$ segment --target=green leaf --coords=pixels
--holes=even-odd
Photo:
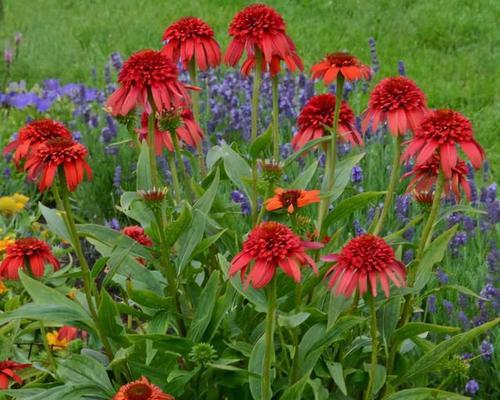
[[[387,375],[385,367],[377,364],[375,370],[375,375],[373,384],[372,389],[372,394],[374,395],[378,393],[380,389],[384,386],[386,379]],[[369,364],[365,364],[365,371],[370,372],[371,365]]]
[[[250,145],[249,152],[250,156],[255,160],[259,158],[263,158],[262,155],[263,151],[271,145],[272,139],[272,131],[270,126],[266,131],[266,132],[256,138],[256,140]]]
[[[300,313],[295,313],[287,315],[282,314],[278,314],[278,324],[283,327],[288,328],[295,328],[299,326],[308,319],[311,314],[307,312],[298,312]]]
[[[444,220],[450,215],[454,213],[460,213],[481,214],[487,214],[487,212],[483,210],[471,206],[465,205],[456,205],[451,207],[447,207],[437,219],[436,224],[443,220]]]
[[[224,229],[219,232],[202,240],[196,247],[193,251],[192,256],[193,258],[201,254],[211,247],[227,230],[228,229]]]
[[[154,221],[154,216],[152,212],[146,205],[142,200],[141,196],[136,192],[124,192],[120,198],[120,206],[115,207],[122,212],[130,218],[136,221],[138,221],[143,228],[147,229],[151,226],[151,221]]]
[[[194,318],[189,330],[188,337],[192,339],[194,343],[200,342],[203,337],[203,335],[210,322],[217,298],[219,278],[219,272],[216,271],[211,274],[209,279],[202,291],[198,300],[197,306]]]
[[[140,146],[140,153],[138,158],[136,174],[136,190],[148,190],[152,189],[152,173],[149,158],[149,154],[150,150],[147,142],[143,141]]]
[[[288,386],[281,396],[279,400],[295,400],[300,399],[302,398],[302,394],[309,379],[309,376],[305,375],[300,378],[301,379],[294,383],[292,386]]]
[[[347,390],[344,377],[343,368],[342,364],[337,362],[326,362],[327,367],[330,374],[335,383],[343,394],[347,397]]]
[[[385,348],[388,349],[391,338],[399,320],[401,299],[400,297],[395,297],[390,299],[381,306],[377,311],[377,323],[380,334],[384,343]]]
[[[311,149],[320,144],[328,141],[332,141],[330,136],[325,136],[320,138],[310,141],[304,146],[296,152],[289,156],[284,162],[284,167],[285,169],[294,161],[302,155],[307,152]]]
[[[265,352],[265,338],[263,334],[255,344],[252,350],[249,360],[248,365],[248,369],[251,374],[249,377],[249,384],[251,393],[254,400],[260,400],[262,397],[262,380],[263,364]]]
[[[227,175],[237,188],[243,190],[248,196],[250,192],[249,186],[245,184],[244,178],[251,176],[251,169],[247,162],[236,152],[227,144],[223,144],[220,149],[224,163],[224,167]]]
[[[418,265],[418,269],[416,275],[416,280],[413,288],[417,291],[422,290],[426,285],[432,276],[432,270],[434,265],[442,260],[446,252],[447,248],[449,242],[456,232],[458,228],[457,224],[440,235],[431,243],[424,253],[420,262]]]
[[[398,383],[409,381],[417,376],[432,370],[438,364],[451,354],[455,354],[460,348],[466,345],[470,342],[477,336],[486,332],[500,323],[500,318],[497,318],[463,333],[441,342],[430,351],[426,353],[412,364],[410,368],[395,381]]]
[[[71,236],[68,231],[65,223],[62,217],[62,212],[58,210],[48,208],[41,203],[38,203],[40,211],[44,218],[50,231],[54,233],[61,238],[68,242],[71,242]]]
[[[80,355],[72,355],[71,358],[65,360],[60,363],[56,373],[62,381],[71,383],[75,385],[85,385],[96,386],[103,390],[108,396],[112,397],[116,393],[108,377],[106,370],[103,365],[93,358]]]
[[[139,289],[133,288],[131,284],[127,284],[127,293],[130,299],[139,305],[145,307],[155,309],[171,309],[171,298],[161,296],[152,291],[145,289]]]
[[[414,388],[410,389],[406,389],[392,394],[388,396],[383,398],[383,400],[446,400],[466,400],[471,398],[459,394],[440,390],[431,388]]]
[[[411,338],[425,332],[446,333],[455,333],[460,332],[460,328],[449,326],[445,326],[427,323],[419,322],[410,322],[395,331],[394,335],[394,339],[400,342],[406,339]]]
[[[194,209],[200,210],[202,213],[207,214],[209,213],[217,193],[220,180],[220,175],[219,170],[217,170],[213,179],[209,187],[205,192],[197,201],[194,205]]]
[[[426,297],[432,293],[444,291],[449,290],[453,290],[484,301],[488,301],[489,300],[477,294],[469,288],[459,285],[452,284],[448,284],[448,285],[441,286],[437,288],[432,289],[426,292],[422,297]]]
[[[162,334],[133,334],[125,336],[133,343],[137,343],[144,342],[149,340],[153,342],[153,347],[163,351],[167,351],[187,356],[191,350],[194,344],[193,341],[187,338]]]
[[[386,194],[386,191],[380,191],[378,192],[364,192],[353,196],[341,201],[337,204],[333,210],[326,218],[324,222],[325,228],[329,227],[331,223],[340,221],[345,218],[350,216],[355,212],[365,207],[370,203],[374,201],[385,194]]]
[[[120,338],[121,335],[124,331],[124,327],[121,320],[117,307],[114,301],[106,290],[101,290],[101,300],[99,306],[98,312],[98,316],[100,327],[103,333],[116,341],[121,341]]]
[[[318,166],[318,161],[311,163],[311,165],[304,171],[299,174],[299,176],[288,186],[292,189],[306,189],[306,188],[313,177],[316,171]]]
[[[176,220],[169,223],[165,229],[166,245],[170,247],[174,245],[180,236],[187,228],[191,222],[193,218],[192,210],[190,205],[186,202],[183,202],[183,206],[181,211],[179,215]]]

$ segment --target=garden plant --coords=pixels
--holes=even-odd
[[[229,44],[222,49],[211,26],[198,17],[183,17],[167,27],[150,49],[137,49],[125,59],[114,52],[104,70],[104,86],[46,80],[28,89],[24,82],[9,82],[10,68],[16,61],[23,38],[18,33],[4,55],[4,75],[0,95],[2,174],[0,205],[0,399],[62,399],[164,400],[175,399],[361,399],[366,400],[493,399],[500,395],[499,358],[500,263],[499,240],[500,205],[487,155],[474,130],[474,122],[459,110],[430,100],[400,62],[392,76],[381,76],[375,40],[368,40],[369,60],[333,46],[306,67],[279,11],[265,4],[252,4],[238,11],[229,23]]]

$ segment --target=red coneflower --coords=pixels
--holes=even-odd
[[[386,297],[389,297],[389,279],[398,287],[404,287],[406,284],[406,272],[404,264],[396,259],[393,249],[381,238],[370,234],[364,234],[349,241],[338,254],[332,254],[322,257],[322,261],[332,261],[336,263],[332,268],[327,271],[325,277],[330,276],[329,287],[331,288],[335,287],[335,294],[350,297],[357,288],[361,296],[367,291],[369,282],[371,292],[373,296],[377,296],[377,284],[379,280]]]
[[[268,211],[272,211],[282,209],[287,209],[288,213],[293,213],[298,208],[311,204],[320,202],[319,194],[320,190],[313,190],[309,191],[305,190],[286,190],[278,187],[275,191],[275,196],[265,201],[266,208]]]
[[[113,400],[175,400],[173,396],[164,393],[160,388],[155,385],[150,383],[147,378],[143,377],[137,380],[127,384],[121,386],[117,393],[114,395]]]
[[[50,139],[61,137],[69,139],[72,139],[72,135],[61,123],[48,119],[40,119],[29,123],[19,130],[17,139],[14,140],[6,146],[3,152],[4,156],[14,150],[14,154],[13,159],[17,165],[22,159],[26,158],[31,150],[38,145]]]
[[[417,193],[429,193],[436,184],[441,166],[440,155],[435,153],[424,163],[415,165],[411,171],[403,175],[404,178],[411,176],[413,177],[408,186],[407,192],[414,191]],[[460,187],[464,191],[467,199],[471,201],[471,188],[467,178],[468,167],[464,161],[457,159],[456,165],[451,168],[451,176],[445,178],[444,187],[444,194],[447,195],[452,191],[455,195],[459,202],[461,198]]]
[[[337,79],[337,75],[340,73],[346,80],[351,81],[362,79],[369,79],[371,76],[371,69],[367,66],[363,64],[354,56],[348,53],[342,52],[338,52],[329,54],[321,61],[313,66],[311,69],[313,79],[317,78],[322,79],[325,85],[329,85]]]
[[[399,76],[384,79],[375,86],[370,96],[368,109],[364,118],[362,127],[363,133],[371,123],[374,130],[380,122],[388,122],[389,131],[394,135],[404,135],[408,129],[416,130],[427,111],[427,106],[425,94],[421,90],[413,81],[405,77]]]
[[[480,168],[485,156],[484,151],[479,144],[474,138],[471,122],[461,114],[455,111],[445,109],[433,111],[423,119],[414,136],[403,154],[402,159],[406,160],[413,156],[417,155],[416,164],[422,164],[431,158],[436,151],[439,151],[441,166],[446,177],[451,179],[452,175],[452,169],[457,165],[458,159],[457,144],[460,146],[476,169]]]
[[[46,333],[46,338],[49,345],[53,350],[63,350],[67,348],[70,342],[77,338],[78,330],[76,327],[68,326],[63,326],[58,330],[51,332]]]
[[[161,51],[176,63],[179,59],[183,63],[183,67],[187,70],[190,60],[195,60],[200,70],[205,71],[209,66],[215,68],[220,64],[221,58],[221,53],[219,45],[214,38],[214,32],[209,25],[199,18],[191,17],[184,17],[175,22],[166,29],[163,36],[164,46]]]
[[[23,380],[14,372],[17,370],[21,370],[27,368],[31,366],[31,364],[24,364],[18,363],[14,361],[9,360],[0,361],[0,389],[7,389],[9,385],[9,379],[15,380],[18,384],[23,385]]]
[[[124,228],[122,231],[123,234],[133,239],[141,245],[149,247],[153,245],[153,242],[145,232],[143,228],[137,225],[132,225],[134,226],[129,226]]]
[[[271,74],[276,75],[280,70],[280,62],[284,61],[290,71],[294,72],[296,69],[303,70],[303,65],[292,40],[286,33],[286,25],[281,15],[275,9],[263,4],[253,4],[243,9],[235,15],[230,25],[229,34],[232,38],[224,57],[224,61],[231,66],[235,66],[246,49],[247,57],[241,68],[241,72],[247,76],[256,65],[256,51],[262,52],[263,57],[263,68],[264,72],[269,68]]]
[[[301,111],[297,120],[298,130],[291,143],[295,151],[301,148],[310,141],[321,137],[330,135],[328,128],[332,128],[334,121],[334,114],[336,99],[333,94],[328,93],[318,95],[311,97]],[[359,132],[357,131],[355,123],[355,116],[353,112],[346,101],[342,101],[340,111],[338,128],[339,138],[344,141],[348,141],[354,146],[364,144]]]
[[[48,244],[35,238],[23,238],[18,239],[7,247],[5,257],[0,265],[0,276],[8,279],[15,280],[19,279],[18,269],[24,269],[36,277],[43,277],[46,264],[51,264],[56,271],[60,268],[59,262],[54,256]]]
[[[271,281],[274,276],[278,266],[288,275],[293,278],[295,282],[300,282],[301,276],[300,268],[304,265],[310,265],[313,270],[317,273],[317,268],[313,259],[305,253],[305,249],[315,249],[323,247],[320,243],[302,241],[298,236],[293,233],[291,229],[286,226],[276,222],[264,222],[257,226],[252,230],[243,244],[243,250],[235,256],[231,262],[231,267],[229,273],[231,277],[240,271],[242,281],[245,283],[245,289],[250,284],[257,289],[264,287]],[[245,279],[246,272],[249,266],[253,262],[252,269]]]
[[[70,139],[62,137],[57,137],[40,144],[27,160],[24,168],[28,173],[28,178],[34,181],[39,179],[38,190],[43,191],[51,187],[55,176],[61,165],[65,178],[67,187],[69,191],[74,191],[83,180],[85,175],[89,181],[92,176],[92,171],[86,160],[88,152],[85,146]]]
[[[118,81],[121,85],[108,99],[106,104],[112,115],[126,115],[136,107],[141,107],[149,113],[151,109],[148,98],[150,94],[155,107],[160,113],[173,107],[185,106],[191,102],[187,89],[196,89],[192,86],[185,85],[178,81],[178,70],[173,61],[163,53],[147,49],[133,54],[124,64],[118,76]]]

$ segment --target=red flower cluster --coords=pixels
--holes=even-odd
[[[191,102],[187,89],[195,89],[191,86],[185,85],[178,81],[178,71],[173,61],[164,53],[151,50],[142,50],[132,55],[124,64],[117,78],[121,86],[108,98],[107,105],[112,115],[127,115],[133,108],[140,107],[149,113],[152,109],[149,100],[153,102],[156,109],[160,113],[171,108],[182,107]]]
[[[29,273],[37,277],[43,277],[46,264],[51,264],[56,271],[60,268],[59,261],[55,258],[48,244],[35,238],[23,238],[17,240],[12,244],[7,247],[5,257],[0,265],[0,277],[15,280],[19,280],[19,269],[28,269]]]
[[[325,136],[330,135],[328,128],[333,128],[334,116],[334,112],[336,100],[334,95],[329,93],[312,96],[301,111],[297,120],[298,130],[297,134],[292,138],[292,147],[297,150],[301,148],[310,141]],[[338,131],[341,140],[348,141],[354,146],[364,144],[360,134],[357,130],[355,124],[355,116],[347,102],[343,101],[340,109]]]
[[[414,138],[410,141],[408,146],[403,154],[402,159],[407,161],[411,156],[416,156],[416,164],[421,165],[431,158],[437,150],[440,155],[440,165],[447,179],[451,179],[453,168],[457,166],[458,158],[457,143],[461,147],[470,160],[473,166],[478,170],[481,166],[485,155],[483,150],[474,138],[471,122],[461,114],[452,110],[440,109],[442,110],[435,110],[425,117],[416,131]]]
[[[50,139],[52,139],[60,137],[68,139],[72,139],[72,135],[61,123],[48,119],[40,119],[29,123],[19,130],[17,139],[14,140],[6,146],[3,152],[4,156],[14,150],[14,154],[13,158],[16,164],[27,157],[36,147]]]
[[[140,379],[124,385],[119,388],[118,392],[114,396],[112,400],[175,400],[173,396],[164,393],[160,388],[155,385],[150,383],[145,377],[141,377]]]
[[[83,180],[85,173],[89,181],[92,176],[92,171],[86,160],[88,153],[87,149],[81,144],[65,137],[57,137],[40,144],[30,156],[27,161],[24,168],[28,173],[28,178],[34,181],[39,179],[39,190],[43,191],[51,187],[60,165],[64,173],[67,187],[69,191],[74,191]]]
[[[330,276],[329,284],[330,288],[335,288],[335,294],[350,297],[357,288],[361,296],[368,290],[368,283],[373,296],[377,296],[377,283],[380,282],[385,295],[389,298],[389,279],[398,287],[404,287],[406,284],[406,272],[404,264],[397,260],[393,250],[382,238],[369,234],[364,234],[349,241],[338,254],[332,254],[322,257],[323,261],[332,261],[336,263],[332,268],[327,271],[325,277]]]
[[[305,253],[305,249],[317,249],[323,246],[319,243],[302,241],[298,236],[293,233],[291,229],[286,226],[276,222],[265,222],[255,227],[251,232],[243,245],[243,250],[234,257],[231,263],[231,267],[229,273],[232,276],[239,272],[246,288],[250,284],[257,289],[264,287],[273,279],[278,266],[288,275],[293,278],[295,282],[300,282],[301,276],[300,268],[304,265],[309,265],[317,273],[317,268],[313,259]],[[245,279],[246,272],[252,262],[254,262],[252,269]]]
[[[311,69],[313,79],[322,79],[325,85],[329,85],[337,79],[337,75],[340,74],[347,80],[352,81],[362,79],[369,79],[371,76],[371,69],[367,66],[363,64],[354,56],[348,53],[340,52],[328,54],[323,60],[313,66]]]
[[[14,361],[9,360],[0,361],[0,389],[7,389],[9,385],[9,379],[13,379],[15,381],[19,384],[23,384],[23,380],[14,372],[17,370],[21,370],[27,368],[31,366],[31,364],[24,364],[18,363]]]
[[[141,245],[149,247],[153,245],[152,241],[147,234],[145,234],[144,228],[141,227],[137,225],[132,225],[134,226],[129,226],[124,228],[122,231],[123,234],[133,239]]]
[[[200,70],[205,71],[209,66],[214,68],[220,64],[221,58],[221,53],[219,45],[214,38],[214,33],[211,27],[199,18],[191,17],[185,17],[180,19],[168,27],[164,33],[163,40],[165,43],[162,52],[175,62],[179,60],[183,63],[183,67],[187,69],[190,61],[194,58]]]
[[[284,61],[290,71],[303,70],[303,64],[296,52],[295,44],[286,33],[286,25],[281,15],[275,9],[263,4],[253,4],[243,9],[234,16],[229,29],[229,35],[233,38],[228,47],[224,59],[228,65],[235,66],[246,49],[247,57],[241,68],[241,72],[247,76],[256,64],[256,51],[261,52],[263,56],[262,65],[265,72],[268,68],[272,76],[280,72],[280,62]]]
[[[434,153],[426,162],[417,165],[409,172],[402,176],[403,178],[411,176],[413,177],[408,186],[407,192],[414,191],[417,195],[420,203],[424,199],[428,200],[428,196],[422,195],[430,192],[436,183],[441,165],[440,154]],[[451,168],[451,176],[445,180],[444,193],[447,196],[450,192],[454,193],[459,202],[461,198],[460,187],[464,191],[467,199],[471,201],[471,188],[467,178],[468,169],[464,161],[458,159],[456,164]]]
[[[427,111],[427,106],[426,99],[424,94],[413,81],[405,77],[399,76],[384,79],[375,86],[370,96],[368,110],[364,118],[362,129],[365,133],[367,128],[371,124],[374,130],[380,122],[387,122],[390,132],[395,135],[404,135],[409,128],[415,132],[424,116]]]
[[[202,141],[204,134],[200,127],[194,118],[192,111],[188,109],[183,109],[179,117],[180,121],[180,124],[175,131],[178,138],[189,146],[194,147]],[[169,151],[173,152],[174,148],[170,132],[168,131],[160,131],[158,120],[155,127],[154,136],[155,151],[157,155],[161,155],[164,147]],[[136,130],[139,134],[141,140],[147,140],[148,134],[148,120],[149,116],[145,111],[141,118],[141,128]]]

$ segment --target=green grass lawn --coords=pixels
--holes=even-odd
[[[500,142],[497,138],[500,128],[498,92],[500,85],[500,31],[497,24],[500,19],[500,6],[496,0],[352,0],[348,1],[306,0],[266,1],[282,13],[288,25],[288,30],[308,68],[328,51],[346,49],[369,63],[368,38],[375,37],[381,66],[379,77],[397,74],[397,60],[405,60],[408,75],[416,81],[428,95],[430,106],[453,108],[462,112],[472,120],[479,139],[485,147],[497,177],[500,164]],[[0,44],[19,31],[24,35],[20,57],[13,69],[13,80],[25,79],[32,84],[49,77],[56,77],[66,81],[91,81],[91,67],[101,71],[110,53],[117,50],[126,55],[144,47],[159,47],[164,28],[180,16],[193,15],[201,17],[211,24],[223,46],[228,43],[227,28],[234,13],[250,2],[238,0],[187,0],[181,1],[135,0],[0,0],[4,2],[4,19],[0,23]]]

